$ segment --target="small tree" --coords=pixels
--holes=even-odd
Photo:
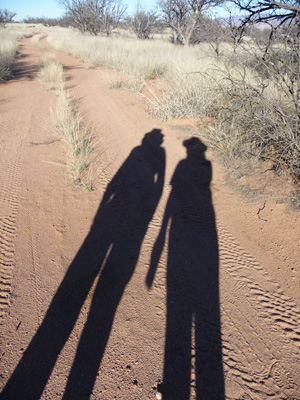
[[[74,27],[78,29],[82,32],[89,32],[90,34],[97,35],[101,30],[106,32],[107,36],[109,36],[112,30],[119,24],[121,19],[123,18],[126,11],[126,7],[122,5],[122,0],[58,0],[58,3],[64,8]]]
[[[244,28],[242,27],[240,22],[233,13],[232,9],[228,7],[225,7],[226,12],[228,13],[228,17],[223,20],[224,31],[227,37],[229,38],[233,45],[233,49],[235,53],[237,48],[242,42],[243,38],[243,37],[246,33]]]
[[[162,17],[163,20],[173,33],[173,42],[189,46],[192,37],[195,31],[200,27],[203,14],[206,11],[211,7],[222,3],[224,0],[159,0],[158,5],[161,11]]]
[[[125,18],[126,12],[127,7],[122,4],[122,0],[109,0],[111,1],[107,1],[102,13],[101,20],[101,24],[100,29],[104,31],[108,37],[111,33],[113,29],[117,28],[120,24]]]
[[[89,22],[89,9],[88,2],[84,0],[58,0],[58,4],[63,8],[64,8],[67,16],[70,20],[72,26],[78,29],[82,32],[90,31]]]
[[[218,57],[220,54],[220,45],[222,41],[224,41],[225,34],[224,33],[224,27],[222,23],[219,19],[214,19],[204,16],[202,16],[199,20],[198,24],[193,33],[190,40],[190,44],[195,44],[203,42],[209,43],[209,44]]]
[[[158,16],[156,10],[145,11],[141,6],[139,2],[136,7],[135,13],[133,15],[129,20],[130,25],[136,35],[138,39],[149,39],[152,33],[157,24],[158,20]]]
[[[7,9],[0,9],[0,26],[5,27],[5,26],[7,23],[11,23],[16,14],[16,13],[8,11]]]

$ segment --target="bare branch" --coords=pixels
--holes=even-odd
[[[0,9],[0,26],[6,27],[4,26],[8,23],[11,23],[16,14],[16,13],[8,11],[7,9]]]
[[[158,22],[158,18],[157,11],[153,10],[147,11],[143,9],[139,2],[132,17],[133,18],[129,18],[129,22],[132,28],[138,39],[149,39],[152,33]]]

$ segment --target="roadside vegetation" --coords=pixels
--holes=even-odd
[[[179,46],[175,46],[166,40],[160,40],[142,41],[132,37],[118,37],[110,38],[85,35],[75,31],[59,29],[50,33],[47,38],[49,44],[58,50],[64,51],[77,57],[83,61],[94,65],[108,68],[112,68],[136,80],[152,80],[158,78],[164,78],[169,80],[175,77],[179,74],[184,74],[196,70],[200,63],[202,68],[208,65],[213,60],[209,59],[209,48],[207,52],[205,48],[195,47],[186,48]]]
[[[11,73],[11,66],[16,56],[18,47],[18,38],[14,35],[8,35],[0,30],[0,81],[3,81],[10,77]]]
[[[297,180],[300,176],[299,113],[300,100],[298,96],[298,87],[300,76],[296,76],[299,68],[295,50],[286,44],[285,37],[278,38],[268,56],[263,60],[263,40],[258,41],[255,37],[246,37],[238,48],[233,48],[232,43],[224,42],[218,44],[218,57],[212,45],[206,42],[193,46],[177,46],[162,38],[149,41],[119,37],[111,38],[90,36],[74,31],[60,29],[49,34],[47,42],[56,49],[67,52],[90,64],[114,69],[118,72],[110,87],[134,90],[147,97],[152,116],[163,120],[190,117],[197,118],[210,117],[213,122],[207,130],[207,141],[223,155],[225,162],[229,165],[233,158],[243,158],[256,157],[272,161],[277,172],[288,170]],[[157,94],[152,86],[151,80],[163,80],[164,94]]]
[[[31,37],[39,32],[40,32],[41,26],[30,26],[23,24],[19,24],[9,23],[4,25],[0,23],[0,82],[3,82],[11,77],[11,68],[14,61],[17,56],[18,52],[18,40],[22,38],[26,38]]]
[[[62,138],[66,145],[68,160],[68,166],[71,176],[72,184],[79,187],[83,187],[89,191],[93,190],[91,175],[89,172],[90,160],[90,155],[92,152],[92,138],[90,133],[83,123],[82,118],[78,110],[78,106],[76,100],[72,98],[65,90],[64,85],[63,67],[58,61],[55,55],[51,53],[47,53],[39,60],[39,76],[42,81],[49,85],[50,88],[56,90],[57,98],[57,102],[53,117],[57,134]]]

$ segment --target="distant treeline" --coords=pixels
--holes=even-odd
[[[64,16],[60,18],[48,18],[43,16],[41,17],[32,17],[28,16],[21,22],[32,24],[42,24],[46,26],[58,26],[67,27],[71,25],[72,25],[72,21],[70,17],[68,16]]]

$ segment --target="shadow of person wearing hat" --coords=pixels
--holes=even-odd
[[[205,157],[206,146],[196,137],[182,142],[187,151],[187,157],[178,163],[171,182],[172,188],[165,211],[161,229],[153,249],[150,266],[146,280],[147,287],[151,287],[165,242],[168,235],[167,288],[167,310],[163,382],[158,389],[163,394],[163,400],[189,400],[192,386],[198,400],[224,400],[224,381],[222,364],[219,299],[219,268],[218,245],[214,211],[211,197],[210,184],[212,176],[212,169],[211,164]]]
[[[162,146],[163,136],[160,129],[154,129],[145,135],[140,146],[134,148],[108,185],[101,201],[90,231],[69,267],[54,297],[40,326],[0,396],[1,399],[27,400],[39,400],[61,351],[69,338],[88,295],[92,297],[89,314],[77,345],[77,350],[68,379],[63,399],[78,399],[82,400],[90,398],[100,365],[110,334],[115,314],[125,289],[135,270],[144,236],[155,211],[163,190],[165,169],[165,151]],[[94,286],[94,292],[90,291]]]

